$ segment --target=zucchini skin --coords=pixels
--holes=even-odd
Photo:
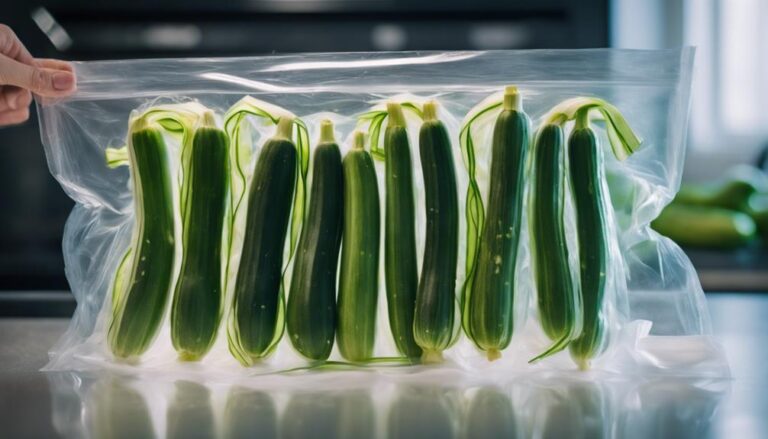
[[[173,345],[183,360],[196,360],[202,358],[209,350],[215,340],[221,316],[222,302],[222,233],[226,211],[229,175],[228,162],[228,139],[223,131],[214,127],[200,127],[195,132],[193,139],[188,179],[188,212],[183,225],[183,237],[184,247],[180,275],[176,285],[171,314],[171,333]]]
[[[235,334],[230,333],[230,344],[236,344],[249,361],[257,360],[269,354],[269,349],[277,333],[284,329],[277,327],[280,304],[280,293],[283,264],[283,253],[295,186],[297,165],[297,153],[294,143],[286,138],[270,138],[264,145],[258,159],[249,189],[246,224],[242,251],[234,289],[233,306]]]
[[[384,142],[386,155],[385,170],[385,279],[390,326],[395,343],[400,353],[410,358],[421,357],[422,351],[414,339],[414,320],[416,293],[418,286],[417,261],[415,235],[415,214],[411,154],[406,128],[401,125],[389,124],[385,132]]]
[[[287,308],[287,329],[294,348],[305,357],[312,360],[327,360],[333,347],[336,324],[336,278],[342,232],[343,210],[343,174],[340,151],[336,143],[319,143],[314,152],[313,169],[313,177],[308,214],[304,223],[296,254]]]
[[[148,349],[154,340],[164,316],[172,282],[175,253],[173,195],[166,146],[159,128],[149,126],[132,132],[130,148],[131,162],[136,213],[141,213],[142,218],[137,218],[138,226],[134,234],[132,267],[127,289],[119,299],[108,332],[108,342],[115,357],[127,359],[137,357]]]
[[[523,210],[526,164],[529,147],[529,119],[522,111],[504,109],[499,115],[496,121],[493,134],[488,208],[479,248],[477,265],[474,270],[468,309],[469,335],[479,349],[486,351],[489,359],[499,358],[500,352],[509,345],[513,332],[515,271]]]
[[[568,149],[571,190],[574,202],[579,248],[580,272],[580,291],[583,310],[583,325],[581,335],[570,343],[569,348],[572,356],[581,369],[587,369],[589,360],[601,352],[605,343],[605,323],[603,311],[609,245],[604,207],[607,196],[603,191],[602,178],[603,163],[598,143],[592,128],[576,128],[571,132],[568,143]]]
[[[426,236],[421,275],[417,293],[413,327],[415,342],[424,350],[422,358],[426,361],[440,361],[442,351],[451,346],[455,324],[455,298],[458,246],[458,206],[456,177],[449,136],[443,124],[438,119],[424,121],[420,130],[419,141],[420,156],[425,190]]]
[[[556,343],[549,351],[532,361],[552,354],[566,347],[573,334],[578,332],[577,322],[578,312],[568,259],[568,253],[563,219],[565,190],[564,144],[562,127],[550,124],[542,127],[539,131],[533,151],[533,184],[530,201],[530,230],[533,267],[540,323],[546,335]]]
[[[380,243],[380,216],[379,197],[375,167],[370,154],[361,148],[349,151],[343,161],[344,183],[344,205],[343,238],[338,299],[338,316],[337,343],[342,356],[351,361],[360,361],[371,358],[374,349],[378,292],[379,253]]]

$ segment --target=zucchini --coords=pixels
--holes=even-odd
[[[458,245],[458,207],[456,177],[450,141],[446,128],[437,117],[437,104],[433,100],[424,104],[423,111],[423,121],[419,136],[419,146],[425,193],[426,236],[421,275],[416,296],[413,331],[415,341],[423,350],[422,361],[427,362],[442,362],[442,351],[450,346],[454,338],[454,329],[456,325],[455,311],[456,303],[455,297]]]
[[[333,124],[326,120],[321,123],[320,141],[314,153],[313,166],[313,177],[308,214],[303,225],[295,260],[287,307],[287,329],[294,348],[305,357],[312,360],[326,360],[331,353],[336,327],[336,279],[342,231],[343,211],[343,174],[340,150],[334,139]]]
[[[389,103],[387,107],[388,115],[388,123],[385,133],[384,145],[386,157],[385,168],[385,279],[390,326],[395,343],[400,353],[410,358],[421,357],[422,351],[414,339],[414,318],[416,294],[418,285],[415,233],[415,214],[411,154],[405,120],[401,106],[396,103]]]
[[[282,322],[283,306],[281,290],[281,282],[285,241],[290,215],[297,173],[297,150],[291,139],[293,120],[284,116],[278,122],[275,136],[265,142],[259,155],[250,185],[242,250],[234,288],[232,308],[233,316],[228,334],[230,347],[235,357],[245,365],[249,365],[269,354],[283,332]]]
[[[176,286],[171,311],[171,335],[173,344],[182,360],[192,361],[202,358],[208,351],[215,340],[220,319],[223,299],[222,282],[222,234],[226,209],[228,184],[228,141],[225,133],[216,127],[213,113],[209,111],[203,115],[202,125],[196,129],[191,146],[190,161],[183,183],[187,188],[186,211],[182,213],[183,243],[182,265]]]
[[[490,178],[487,214],[483,226],[476,265],[473,270],[470,294],[465,299],[465,309],[468,314],[467,334],[479,349],[485,351],[488,359],[492,361],[501,357],[501,351],[509,345],[513,332],[515,272],[523,209],[526,163],[529,147],[529,119],[522,110],[521,98],[515,87],[508,87],[505,92],[503,108],[496,120],[493,133]]]
[[[362,361],[372,357],[375,340],[376,316],[378,294],[379,251],[380,241],[380,217],[379,198],[376,173],[372,157],[364,148],[364,134],[357,131],[354,135],[354,148],[346,154],[343,161],[344,183],[344,204],[343,239],[338,299],[338,323],[337,334],[339,350],[343,357],[351,361]]]
[[[749,197],[746,204],[745,211],[754,221],[761,236],[763,245],[768,244],[768,194],[764,193],[756,193]]]
[[[664,209],[661,213],[651,224],[652,228],[661,234],[670,238],[680,245],[691,247],[718,248],[734,248],[748,244],[756,237],[757,228],[753,219],[746,213],[721,208],[679,204],[674,202]]]
[[[609,196],[603,190],[603,165],[602,154],[594,132],[589,126],[588,108],[577,113],[576,122],[568,141],[568,152],[571,189],[575,211],[580,263],[580,290],[583,314],[583,326],[581,334],[570,343],[569,348],[572,357],[581,370],[589,369],[589,360],[600,354],[605,345],[606,331],[603,310],[607,267],[610,247],[605,212],[605,203],[609,201]]]
[[[115,293],[112,318],[108,330],[108,342],[111,350],[116,357],[126,359],[138,357],[148,349],[155,338],[165,313],[173,276],[175,256],[175,244],[174,207],[167,148],[159,125],[151,123],[141,116],[132,125],[128,150],[130,159],[135,211],[135,223],[131,249],[120,265],[130,267],[130,272],[123,274],[120,267],[115,278]]]
[[[532,261],[537,298],[539,321],[546,335],[554,341],[553,345],[543,353],[531,360],[533,362],[558,352],[566,347],[572,338],[581,332],[580,306],[571,276],[564,224],[565,186],[565,163],[563,129],[558,124],[546,124],[540,128],[533,150],[532,176],[533,180],[529,202],[529,218]]]
[[[734,210],[742,210],[752,194],[768,192],[768,178],[762,170],[748,165],[738,165],[728,170],[720,181],[704,184],[683,184],[675,197],[674,202],[682,204],[694,205],[706,207],[717,207]]]

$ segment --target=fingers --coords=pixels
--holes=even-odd
[[[25,122],[29,117],[29,107],[25,107],[15,110],[3,112],[0,112],[0,126],[6,126],[18,124]]]
[[[33,61],[35,66],[55,70],[60,70],[69,72],[74,73],[74,69],[71,63],[65,61],[54,59],[42,58],[38,58]]]
[[[10,125],[18,124],[26,121],[29,117],[29,106],[32,100],[32,96],[29,90],[23,89],[18,87],[5,85],[0,88],[0,127]]]
[[[11,110],[15,110],[27,107],[31,104],[32,98],[31,92],[28,90],[13,86],[2,86],[0,89],[0,112],[3,112]]]
[[[34,59],[17,37],[11,28],[6,25],[0,24],[0,85],[10,85],[25,89],[44,97],[62,97],[73,93],[76,89],[74,70],[71,64],[64,61],[52,59]],[[18,109],[22,106],[11,107],[15,102],[7,99],[13,97],[26,99],[26,94],[12,94],[0,100],[0,111],[7,109]]]
[[[0,55],[0,84],[12,85],[27,89],[34,93],[47,97],[61,97],[71,94],[75,89],[75,78],[72,71],[29,65],[19,62],[6,56]],[[51,64],[50,60],[41,62]]]
[[[25,64],[32,64],[34,59],[18,38],[10,27],[0,23],[0,54],[4,55],[12,59]]]

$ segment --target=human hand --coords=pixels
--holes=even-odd
[[[61,97],[66,96],[74,92],[76,88],[74,71],[71,65],[64,61],[49,59],[34,59],[9,26],[0,24],[0,126],[11,125],[21,123],[27,120],[29,116],[29,106],[32,100],[32,93],[47,97]]]

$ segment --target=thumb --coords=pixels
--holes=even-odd
[[[74,88],[75,79],[73,73],[68,71],[43,68],[24,64],[5,56],[0,55],[0,84],[17,86],[29,90],[34,93],[42,96],[55,97],[65,95]]]

